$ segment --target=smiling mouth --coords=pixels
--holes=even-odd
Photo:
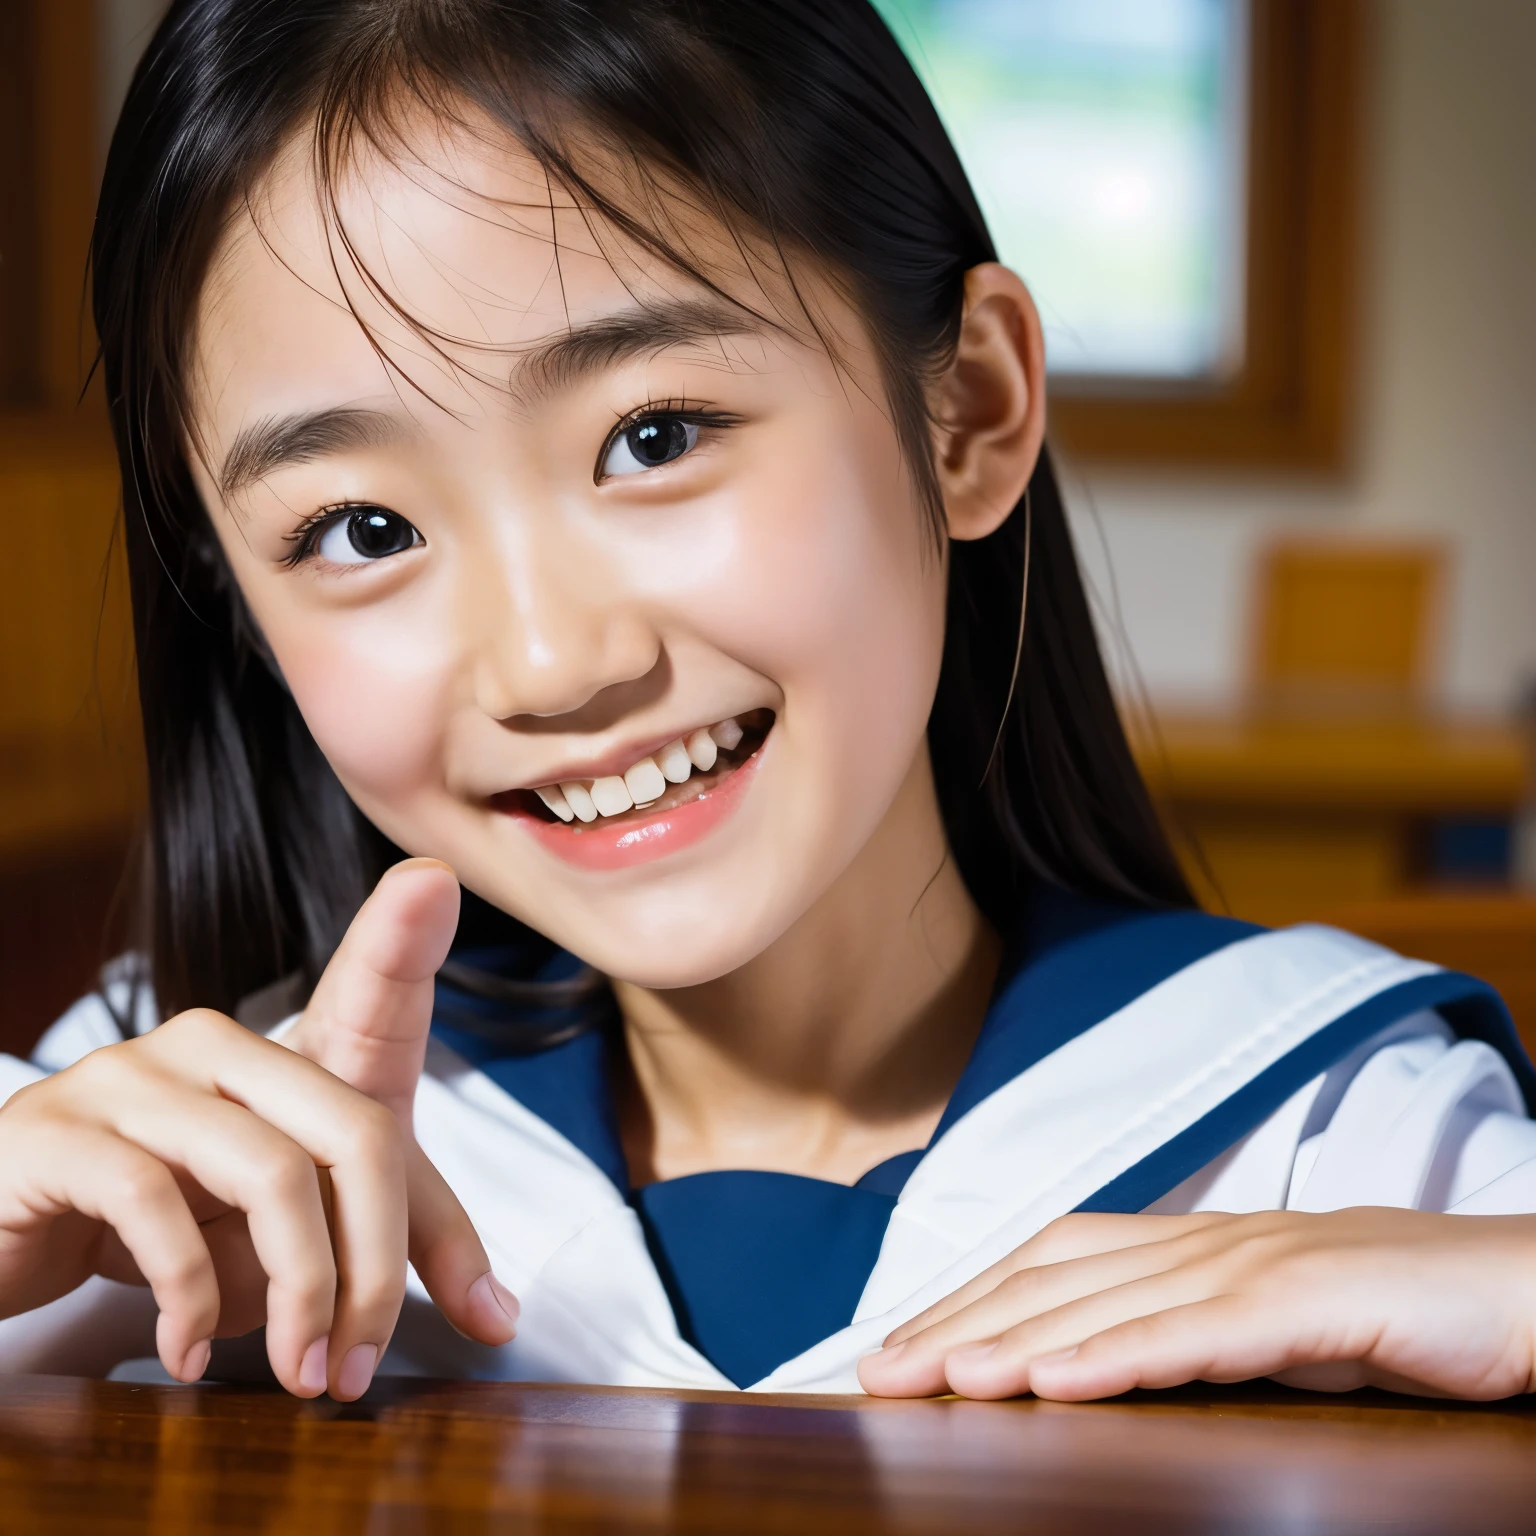
[[[492,798],[497,809],[517,809],[542,822],[564,824],[571,834],[614,828],[676,808],[703,797],[737,771],[761,749],[775,721],[773,711],[761,708],[693,731],[629,766],[623,774],[594,779],[570,780],[526,790],[515,790]]]

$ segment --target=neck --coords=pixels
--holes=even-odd
[[[944,834],[927,754],[922,750],[886,818],[846,872],[788,932],[746,966],[706,984],[663,992],[617,983],[631,1069],[620,1093],[622,1131],[632,1178],[638,1184],[719,1168],[769,1169],[850,1183],[885,1157],[926,1144],[965,1064],[988,1005],[1000,953],[999,941],[963,885]]]

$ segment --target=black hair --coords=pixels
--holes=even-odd
[[[402,101],[502,126],[600,223],[714,287],[664,212],[663,183],[792,275],[807,260],[839,286],[863,317],[875,345],[899,445],[930,518],[939,516],[927,399],[957,344],[966,270],[997,258],[986,225],[954,149],[909,62],[868,0],[177,0],[141,60],[110,147],[92,246],[94,312],[120,464],[151,798],[152,968],[161,1009],[223,1007],[295,970],[316,976],[372,882],[396,853],[348,800],[275,671],[223,558],[187,467],[194,434],[183,380],[200,288],[225,228],[283,147],[307,134],[322,189],[359,136],[385,143]],[[988,539],[951,546],[946,646],[929,735],[942,810],[962,876],[990,920],[1007,930],[1037,880],[1128,906],[1186,906],[1192,899],[1128,748],[1099,652],[1048,451],[1015,512]]]

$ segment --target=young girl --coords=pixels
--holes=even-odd
[[[94,243],[95,309],[123,476],[154,820],[148,978],[129,965],[3,1076],[0,1158],[0,1350],[11,1369],[100,1370],[151,1350],[182,1381],[205,1371],[213,1339],[264,1328],[272,1370],[291,1392],[355,1398],[378,1369],[691,1387],[1090,1397],[1140,1386],[1255,1376],[1488,1397],[1529,1389],[1536,1366],[1536,1079],[1488,989],[1322,928],[1270,933],[1196,912],[1133,766],[1101,668],[1044,439],[1043,343],[1028,292],[996,259],[960,165],[910,67],[866,0],[545,0],[180,0],[147,51],[112,145]]]

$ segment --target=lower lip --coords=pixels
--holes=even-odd
[[[522,809],[504,812],[520,822],[543,847],[568,864],[594,871],[622,870],[654,861],[698,843],[734,812],[755,777],[762,755],[761,747],[744,764],[704,793],[681,805],[640,818],[627,818],[621,824],[547,822]]]

